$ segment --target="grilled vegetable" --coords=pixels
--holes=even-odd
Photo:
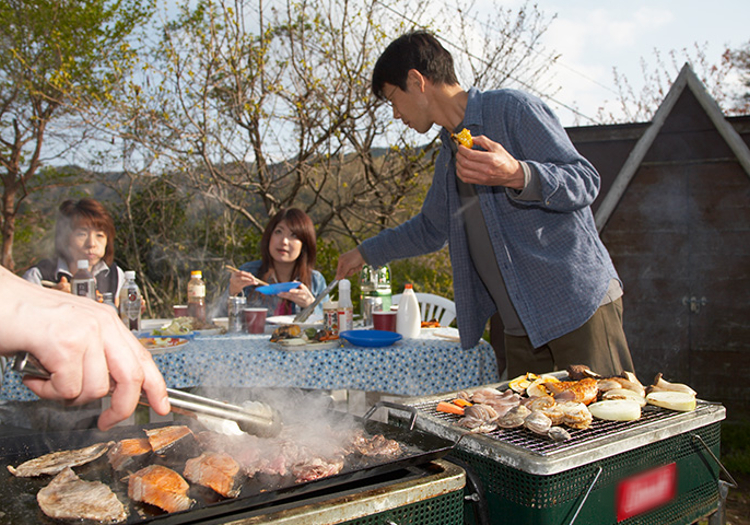
[[[458,406],[452,403],[442,401],[437,404],[437,411],[447,413],[464,416],[464,408]]]
[[[451,134],[451,137],[456,144],[465,146],[470,149],[473,147],[473,139],[469,130],[465,128],[457,134]]]
[[[687,393],[671,391],[650,392],[646,397],[647,403],[664,408],[677,411],[693,411],[696,407],[696,396]]]

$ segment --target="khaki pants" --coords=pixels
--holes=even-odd
[[[605,376],[619,375],[625,370],[634,372],[632,360],[622,326],[622,298],[600,307],[588,321],[579,328],[538,348],[533,348],[528,337],[504,335],[508,375],[509,380],[528,372],[540,374],[560,370],[565,370],[568,366],[577,364],[586,365],[595,372]]]

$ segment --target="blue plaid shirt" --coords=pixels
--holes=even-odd
[[[474,136],[483,135],[501,144],[517,159],[526,162],[537,174],[541,187],[541,199],[537,201],[519,201],[516,191],[505,187],[475,186],[493,246],[496,259],[515,309],[534,347],[539,347],[580,327],[594,314],[607,290],[610,280],[618,277],[609,255],[598,235],[590,207],[599,192],[600,178],[594,167],[576,151],[564,129],[546,104],[532,95],[509,89],[484,92],[471,88],[463,122],[457,129],[468,128]],[[362,243],[359,248],[366,261],[376,267],[395,259],[417,256],[439,250],[448,242],[452,264],[455,299],[462,346],[466,349],[477,344],[489,319],[497,309],[475,269],[470,256],[456,183],[455,169],[451,161],[450,130],[441,129],[442,146],[437,159],[432,183],[419,214],[397,227],[384,231]]]

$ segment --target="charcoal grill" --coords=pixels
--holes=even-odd
[[[719,463],[720,421],[725,418],[725,408],[718,404],[700,401],[695,411],[682,413],[651,406],[644,407],[641,419],[631,422],[615,422],[595,420],[589,430],[570,430],[571,440],[556,442],[534,434],[526,429],[498,430],[488,434],[470,434],[454,424],[460,417],[436,411],[437,402],[454,400],[459,393],[451,392],[432,396],[409,398],[401,401],[404,406],[418,410],[417,427],[428,433],[459,442],[448,456],[465,465],[481,479],[492,523],[577,524],[604,525],[617,523],[651,525],[690,524],[715,512],[719,501]],[[674,485],[673,494],[638,511],[640,501],[628,504],[625,500],[634,481],[654,479],[651,475],[670,478]],[[403,424],[405,413],[391,410],[389,420],[396,424]],[[493,387],[502,391],[508,388],[508,382],[475,388]],[[555,373],[558,378],[565,379],[565,373]],[[631,510],[631,514],[623,511],[623,505]],[[649,495],[641,494],[641,502]]]

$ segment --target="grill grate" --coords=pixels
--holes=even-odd
[[[655,421],[660,421],[678,414],[678,413],[650,405],[642,408],[641,418],[635,421],[622,422],[594,419],[590,427],[584,430],[573,429],[566,427],[572,438],[564,442],[555,442],[548,438],[533,433],[526,428],[506,429],[499,429],[483,435],[503,443],[521,448],[527,452],[544,457],[553,456],[557,453],[566,452],[583,445],[589,446],[601,438],[609,438],[619,433],[633,432]],[[452,426],[461,419],[460,416],[436,411],[439,400],[429,400],[409,404],[416,409],[432,416]],[[450,401],[449,398],[441,401]]]

